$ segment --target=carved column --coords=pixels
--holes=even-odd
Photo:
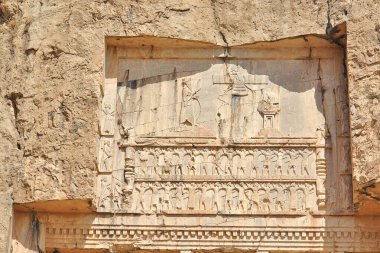
[[[316,162],[316,169],[317,179],[316,183],[317,189],[317,201],[318,209],[320,210],[324,210],[326,206],[326,191],[325,187],[326,177],[326,165],[325,152],[325,148],[323,147],[317,147],[316,150],[317,155]]]
[[[353,202],[352,189],[352,177],[351,156],[350,139],[349,114],[347,86],[343,81],[335,90],[335,113],[337,141],[337,163],[339,179],[339,207],[344,211],[351,210]]]

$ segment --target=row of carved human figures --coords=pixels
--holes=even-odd
[[[166,210],[175,211],[184,210],[230,212],[246,212],[250,213],[257,212],[274,212],[295,210],[303,211],[311,208],[308,203],[312,203],[315,199],[315,188],[313,184],[300,184],[292,186],[288,185],[271,188],[247,188],[233,187],[205,188],[177,187],[169,188],[146,186],[139,185],[134,189],[130,205],[130,210],[138,212],[154,212],[158,213]]]
[[[197,152],[193,153],[185,153],[167,152],[158,154],[144,151],[137,152],[136,158],[127,160],[127,166],[131,166],[135,168],[135,172],[138,177],[161,175],[214,175],[223,176],[227,175],[236,176],[268,177],[273,175],[280,176],[313,176],[315,173],[315,158],[314,153],[310,150],[293,150],[282,150],[276,152],[272,150],[264,150],[253,153],[247,153],[243,156],[237,153],[219,153],[217,154],[209,152],[201,153]]]

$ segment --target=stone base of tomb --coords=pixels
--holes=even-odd
[[[354,216],[350,213],[328,214],[307,213],[302,215],[281,215],[275,216],[261,215],[248,215],[230,216],[226,215],[208,216],[203,215],[193,216],[168,215],[160,217],[160,215],[131,215],[93,212],[88,201],[51,201],[47,202],[16,205],[14,209],[13,248],[14,252],[37,252],[36,245],[43,252],[51,253],[88,252],[132,252],[155,251],[186,252],[194,251],[233,252],[246,250],[256,252],[379,252],[380,246],[380,223],[378,217],[362,216]]]

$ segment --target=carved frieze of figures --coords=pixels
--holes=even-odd
[[[197,148],[184,146],[180,147],[158,147],[130,146],[125,149],[125,166],[122,174],[113,173],[99,182],[100,188],[98,192],[98,206],[101,211],[113,211],[143,213],[182,212],[205,212],[233,214],[244,213],[292,212],[312,210],[321,207],[325,198],[320,179],[321,173],[320,169],[323,164],[321,154],[316,152],[324,147],[287,147],[241,148],[235,149],[223,147]],[[112,153],[105,148],[103,157],[112,160]],[[107,160],[102,163],[104,168],[108,167]]]
[[[155,182],[142,182],[136,183],[132,195],[132,204],[127,211],[134,213],[142,213],[181,212],[219,213],[232,214],[240,214],[296,212],[302,212],[315,210],[316,206],[316,187],[314,183],[281,183],[261,182],[241,183],[229,182],[225,183],[217,182],[213,183],[209,182],[198,183],[188,182],[167,182],[159,184]]]
[[[160,148],[138,147],[135,151],[135,157],[128,160],[128,164],[134,167],[136,180],[140,180],[144,178],[180,178],[184,179],[197,177],[218,178],[302,178],[314,179],[316,176],[316,156],[315,149],[309,148],[291,148],[241,149],[237,150],[224,148],[214,149],[178,148]]]

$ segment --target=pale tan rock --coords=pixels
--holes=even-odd
[[[379,188],[380,166],[379,168],[380,161],[379,114],[380,74],[379,56],[380,46],[379,42],[380,38],[379,17],[375,14],[380,7],[379,2],[375,1],[362,1],[353,4],[350,9],[349,19],[347,22],[347,28],[349,32],[347,38],[347,51],[348,73],[351,120],[352,152],[353,166],[353,174],[355,190],[355,203],[359,211],[365,213],[377,213],[380,211],[379,202]]]
[[[379,126],[378,112],[379,88],[378,59],[379,53],[378,4],[377,0],[351,1],[139,1],[31,1],[4,0],[0,4],[0,53],[1,57],[0,66],[0,138],[1,190],[11,202],[12,198],[19,203],[37,200],[66,199],[95,199],[99,148],[97,137],[99,133],[101,86],[104,82],[103,69],[105,62],[105,36],[151,35],[202,41],[222,45],[235,45],[263,41],[270,41],[310,34],[332,37],[340,43],[344,43],[342,22],[347,22],[347,74],[349,89],[351,144],[352,150],[355,205],[362,214],[377,214],[379,210]],[[1,202],[2,213],[1,220],[1,234],[9,235],[9,202]],[[208,136],[212,134],[209,130],[198,128],[198,136]],[[132,174],[126,173],[126,180],[130,188],[134,180]],[[330,223],[330,219],[326,219],[326,225],[321,225],[320,234]],[[183,121],[195,124],[191,117],[185,116]],[[182,144],[188,141],[178,138],[173,142]],[[342,173],[350,180],[346,169],[342,167]],[[0,252],[6,247],[1,239]],[[141,137],[140,143],[150,141]],[[374,240],[365,242],[371,246]],[[339,189],[345,193],[349,189]]]

